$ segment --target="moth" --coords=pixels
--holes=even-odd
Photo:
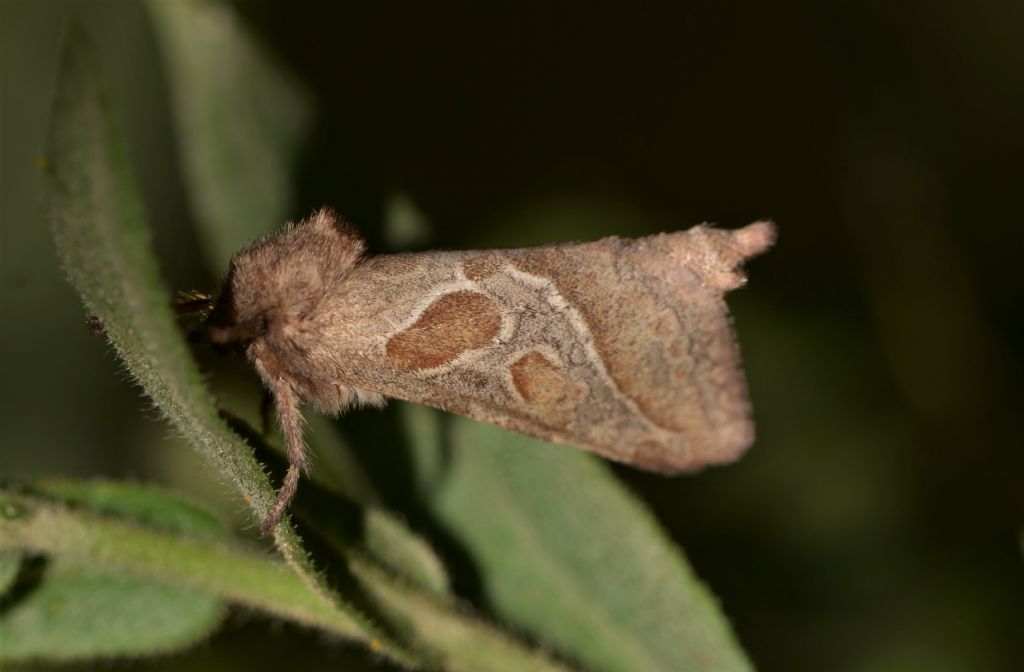
[[[644,470],[674,474],[736,459],[754,440],[751,410],[724,293],[745,284],[741,264],[773,245],[776,227],[765,220],[731,232],[705,226],[629,240],[612,237],[589,243],[564,243],[531,248],[476,251],[436,251],[369,256],[357,229],[326,208],[240,251],[232,260],[227,279],[206,320],[205,331],[212,343],[240,345],[272,397],[290,464],[273,507],[260,526],[266,535],[284,514],[310,462],[302,435],[302,405],[333,415],[357,405],[381,406],[386,396],[424,404],[548,440],[577,447]]]

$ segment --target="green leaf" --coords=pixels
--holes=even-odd
[[[80,573],[143,578],[191,591],[199,591],[273,615],[330,632],[338,632],[333,609],[307,590],[300,579],[282,563],[227,542],[216,542],[184,533],[141,527],[121,516],[113,517],[8,490],[0,490],[0,506],[19,513],[0,520],[0,558],[13,552],[45,555],[67,566],[81,568]],[[532,651],[502,632],[472,617],[464,608],[430,593],[385,570],[344,544],[340,550],[349,560],[350,568],[379,609],[432,661],[442,663],[445,670],[568,671],[540,651]],[[108,592],[131,591],[143,583],[107,583]],[[13,627],[0,623],[0,632]]]
[[[101,319],[106,333],[127,368],[176,429],[236,487],[259,520],[269,511],[276,494],[249,447],[223,423],[179,332],[169,307],[169,293],[162,286],[150,245],[143,210],[120,139],[104,106],[91,54],[81,29],[72,26],[65,38],[61,54],[48,146],[50,208],[58,250],[70,280],[82,296],[87,309]],[[309,591],[333,609],[336,621],[334,630],[353,638],[382,643],[385,651],[400,658],[404,655],[360,613],[331,590],[316,571],[291,524],[285,519],[274,531],[275,544]]]
[[[0,598],[14,585],[17,578],[23,562],[23,554],[16,552],[0,552]]]
[[[146,486],[108,481],[81,481],[58,478],[42,478],[30,483],[25,488],[33,494],[55,498],[69,505],[81,506],[102,514],[123,516],[145,526],[204,537],[223,538],[226,532],[223,523],[207,511],[172,494]]]
[[[220,623],[224,612],[220,599],[204,592],[172,584],[160,583],[144,578],[51,562],[41,568],[40,584],[20,599],[0,610],[0,662],[46,661],[61,662],[102,657],[150,655],[182,649],[206,638]]]
[[[449,579],[442,563],[426,542],[395,517],[382,510],[370,507],[365,510],[363,547],[372,558],[424,590],[440,596],[447,595],[449,588]]]
[[[198,217],[208,262],[218,272],[224,272],[232,255],[252,240],[281,226],[288,218],[293,197],[292,166],[311,125],[312,113],[307,94],[248,33],[232,4],[202,0],[152,0],[148,3],[167,67],[185,177]]]
[[[104,657],[151,655],[181,649],[207,637],[218,626],[224,612],[222,600],[214,593],[171,581],[155,572],[126,573],[116,563],[84,561],[73,553],[50,556],[51,548],[25,540],[25,526],[46,504],[43,496],[74,506],[118,516],[161,530],[190,533],[198,537],[223,536],[223,529],[212,515],[169,494],[140,486],[101,482],[90,483],[60,479],[43,479],[18,488],[22,494],[0,493],[0,506],[11,513],[0,519],[0,593],[6,591],[7,584],[19,579],[0,607],[0,661],[43,660],[57,662]],[[162,560],[178,562],[173,553]],[[71,532],[66,526],[59,534]]]
[[[349,635],[349,624],[338,618],[335,607],[307,588],[305,580],[286,565],[259,552],[246,550],[226,541],[215,541],[183,532],[150,528],[122,516],[110,516],[11,490],[0,490],[0,505],[17,511],[17,515],[0,518],[0,552],[17,552],[36,555],[40,554],[96,572],[130,575],[197,590],[283,618],[345,636]]]
[[[354,545],[338,523],[338,507],[332,507],[333,515],[325,515],[321,497],[308,486],[300,491],[294,508],[305,525],[345,560],[348,571],[357,579],[376,613],[402,634],[404,639],[439,669],[472,671],[484,669],[494,672],[568,672],[568,668],[556,661],[544,651],[529,647],[507,633],[481,619],[447,593],[447,584],[438,585],[439,575],[399,574],[394,570],[429,569],[430,563],[418,556],[422,549],[407,529],[392,529],[380,543],[384,548],[383,558],[374,552],[375,542],[364,538],[362,547]],[[391,529],[395,522],[391,517],[381,517],[375,525],[371,509],[363,521],[363,536],[372,538],[383,533],[373,528],[382,523],[385,529]],[[394,559],[398,553],[409,554],[408,558]]]
[[[636,498],[619,484],[600,460],[580,451],[545,443],[464,418],[442,416],[448,424],[445,469],[439,469],[438,413],[421,407],[404,406],[403,411],[419,464],[431,465],[433,475],[420,480],[424,497],[440,522],[479,566],[486,602],[498,616],[593,670],[750,670],[750,666],[711,596],[696,578],[683,557]]]
[[[419,590],[414,586],[392,576],[370,563],[353,558],[349,568],[360,579],[376,606],[416,644],[430,654],[439,669],[472,672],[480,670],[491,672],[569,672],[573,669],[558,661],[541,648],[529,649],[510,635],[474,615],[463,605]]]

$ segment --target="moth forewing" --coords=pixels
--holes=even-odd
[[[583,449],[648,470],[676,473],[735,459],[753,441],[753,428],[738,352],[723,294],[745,282],[739,265],[772,245],[775,226],[763,221],[733,232],[704,227],[630,240],[607,238],[596,242],[504,250],[423,253],[362,257],[362,243],[351,228],[324,209],[308,220],[239,254],[233,261],[229,283],[210,319],[210,335],[222,341],[241,340],[276,402],[292,466],[276,505],[262,525],[266,532],[285,511],[306,460],[298,418],[300,402],[334,414],[357,402],[379,402],[381,395],[421,403]]]

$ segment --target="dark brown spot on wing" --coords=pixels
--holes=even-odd
[[[391,337],[386,346],[388,360],[398,368],[406,370],[418,370],[435,368],[451,362],[464,352],[489,345],[499,332],[501,323],[500,311],[493,301],[480,293],[469,291],[456,291],[439,298],[425,310],[415,324]]]

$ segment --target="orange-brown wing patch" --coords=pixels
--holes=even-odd
[[[498,334],[501,326],[501,315],[499,309],[491,299],[479,293],[470,291],[457,291],[445,295],[430,305],[413,325],[391,337],[387,342],[386,349],[389,362],[402,370],[418,370],[435,368],[451,362],[464,352],[489,345]]]
[[[569,421],[571,412],[577,405],[582,395],[580,387],[562,370],[541,353],[533,351],[522,356],[510,366],[512,381],[516,390],[527,404],[531,412],[551,426],[562,427]]]

